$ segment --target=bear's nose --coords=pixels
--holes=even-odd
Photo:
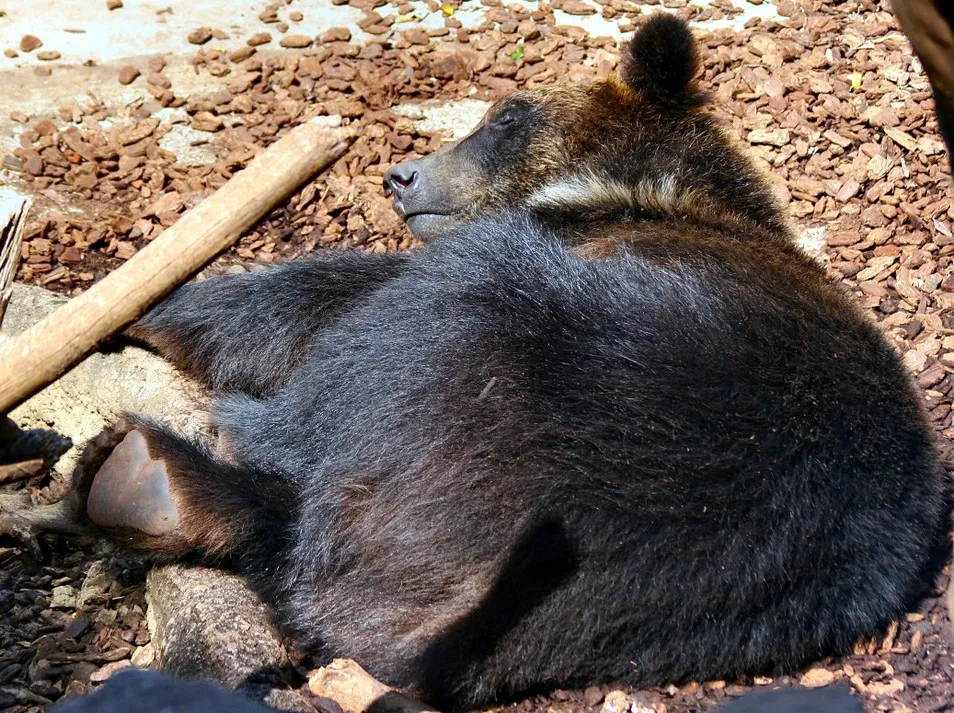
[[[414,184],[418,176],[418,172],[415,167],[411,165],[414,162],[403,162],[388,169],[383,178],[383,183],[386,196],[390,197],[392,194],[399,197],[405,193],[407,189]]]

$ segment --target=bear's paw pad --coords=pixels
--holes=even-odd
[[[171,497],[168,471],[164,462],[151,457],[145,437],[137,430],[131,430],[115,448],[94,477],[87,501],[87,514],[94,523],[105,528],[130,528],[152,536],[168,535],[175,527],[179,518],[177,509]]]

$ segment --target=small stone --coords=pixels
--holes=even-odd
[[[26,35],[21,38],[19,47],[22,52],[30,52],[42,46],[43,44],[41,40],[35,36],[31,35]]]
[[[40,176],[43,172],[43,162],[38,153],[34,152],[24,161],[23,169],[25,172],[33,176]]]
[[[850,146],[852,142],[849,138],[845,137],[830,129],[824,132],[823,136],[831,142],[843,148]]]
[[[810,688],[815,688],[829,685],[834,681],[835,677],[834,673],[824,668],[812,668],[800,677],[800,684]]]
[[[257,50],[253,47],[245,45],[234,50],[229,55],[230,62],[239,63],[253,55]]]
[[[606,694],[600,713],[625,713],[631,707],[632,700],[628,694],[621,690],[613,690]]]
[[[116,244],[115,256],[120,259],[127,260],[135,255],[138,250],[132,242],[128,241],[117,241]]]
[[[885,217],[877,205],[873,205],[863,211],[860,216],[863,224],[869,227],[875,228],[884,226],[887,222]]]
[[[352,36],[351,31],[345,27],[333,27],[326,31],[321,37],[321,41],[324,43],[339,42],[349,42]]]
[[[603,700],[603,694],[600,688],[592,686],[584,690],[583,697],[583,701],[587,706],[594,707],[600,704]]]
[[[418,28],[413,28],[403,32],[403,36],[411,45],[426,46],[430,43],[430,38],[425,30]]]
[[[69,182],[74,186],[78,188],[89,189],[95,188],[98,184],[98,180],[95,168],[95,164],[87,163],[70,171],[67,175]]]
[[[200,131],[215,132],[220,130],[224,127],[224,122],[219,116],[207,111],[200,111],[195,114],[192,123],[192,128]]]
[[[66,585],[53,587],[50,604],[50,608],[55,609],[71,609],[75,607],[76,603],[76,591],[74,587]]]
[[[790,132],[786,129],[758,129],[751,131],[748,135],[748,141],[753,144],[766,144],[781,147],[787,145],[790,141]]]
[[[313,43],[313,38],[305,35],[286,35],[281,39],[280,44],[282,47],[289,48],[305,48],[310,47]]]
[[[194,30],[188,34],[187,39],[189,43],[197,45],[203,45],[212,39],[213,35],[213,30],[209,27],[201,27]]]
[[[19,56],[18,52],[12,49],[5,49],[3,52],[4,56],[8,58],[15,58]]]
[[[272,42],[272,37],[270,33],[265,32],[261,32],[253,35],[247,39],[246,44],[253,47],[254,47]]]
[[[169,211],[177,212],[183,207],[183,202],[178,192],[173,191],[164,194],[150,205],[144,212],[145,216],[157,215]]]
[[[888,682],[883,682],[875,681],[867,684],[866,692],[875,696],[895,696],[905,690],[905,685],[901,680],[891,678]]]
[[[917,383],[921,388],[926,389],[933,387],[941,381],[945,376],[947,372],[942,364],[938,362],[921,372],[917,377]]]
[[[152,664],[156,657],[155,646],[151,642],[136,649],[133,653],[130,660],[133,665],[141,668],[145,668]]]
[[[169,89],[171,86],[171,81],[164,75],[155,71],[147,77],[147,82],[152,85],[158,87],[165,89]]]
[[[397,134],[393,132],[389,132],[386,136],[389,144],[396,149],[400,151],[405,152],[411,147],[413,142],[410,136]]]
[[[78,612],[64,630],[64,636],[75,639],[81,635],[87,630],[91,623],[89,618],[84,612]],[[61,261],[64,261],[61,255]]]
[[[562,10],[571,15],[582,16],[596,14],[597,11],[595,7],[581,0],[565,0],[562,4]]]
[[[63,698],[64,700],[76,697],[87,693],[89,689],[88,685],[80,681],[74,679],[69,681],[66,686],[63,693]]]
[[[296,22],[301,22],[304,18],[302,13],[298,11],[291,11],[288,16],[291,21]]]
[[[860,185],[857,181],[851,180],[847,180],[840,188],[836,194],[835,199],[841,202],[846,202],[857,194],[860,189]]]
[[[892,167],[892,162],[887,158],[878,153],[870,158],[867,164],[867,176],[869,180],[878,180],[884,177]]]
[[[522,36],[525,41],[530,41],[538,39],[540,36],[540,31],[537,23],[530,18],[519,23],[516,31]]]
[[[61,53],[57,51],[53,50],[45,50],[37,53],[36,58],[42,61],[55,61],[61,57]]]
[[[766,80],[763,86],[764,93],[771,98],[775,98],[782,97],[785,93],[785,87],[778,79],[771,78]]]
[[[114,10],[119,9],[123,7],[123,0],[106,0],[106,5],[107,9],[111,11]]]
[[[139,77],[141,73],[139,69],[130,65],[125,65],[120,70],[118,80],[122,85],[130,85],[135,79]]]
[[[89,676],[89,681],[96,683],[103,682],[109,679],[112,675],[121,670],[132,666],[131,660],[122,660],[113,662],[107,664]]]

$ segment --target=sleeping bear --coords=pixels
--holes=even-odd
[[[469,136],[425,158],[393,167],[384,178],[395,208],[426,247],[403,254],[324,253],[250,274],[213,278],[181,288],[130,330],[213,392],[214,442],[198,442],[132,415],[90,444],[67,498],[53,506],[3,515],[3,529],[28,537],[42,529],[96,533],[157,561],[191,557],[236,569],[269,601],[279,626],[297,645],[320,655],[352,657],[377,677],[449,709],[472,707],[532,690],[616,681],[638,686],[792,671],[816,658],[849,652],[857,639],[881,633],[922,591],[946,522],[946,485],[916,391],[890,344],[843,291],[797,248],[794,233],[760,172],[704,108],[694,41],[684,22],[664,14],[650,19],[625,48],[619,77],[517,92],[495,104]]]

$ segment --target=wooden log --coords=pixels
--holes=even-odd
[[[313,121],[297,126],[265,150],[226,183],[119,268],[48,317],[15,338],[0,343],[0,414],[6,413],[65,372],[109,336],[128,325],[179,284],[189,278],[306,181],[344,154],[354,133],[346,129],[332,129]]]
[[[0,484],[27,479],[39,474],[47,466],[43,458],[33,459],[7,465],[0,465]]]
[[[26,216],[30,206],[30,200],[14,195],[0,195],[0,325],[2,325],[4,313],[12,292],[12,286],[21,254],[22,237]]]
[[[315,671],[309,676],[308,685],[309,691],[314,695],[335,700],[345,713],[436,713],[434,709],[389,687],[374,678],[352,659],[335,659],[332,663]]]

